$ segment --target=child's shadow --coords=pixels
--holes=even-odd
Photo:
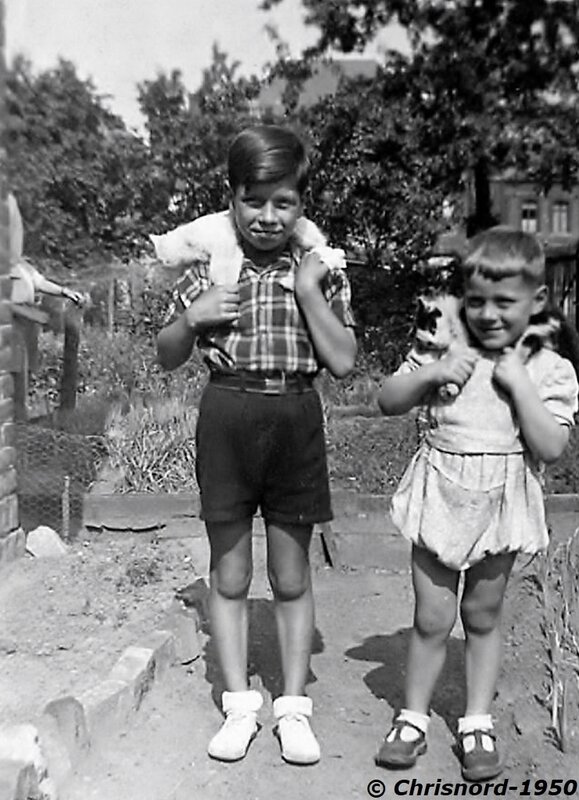
[[[258,676],[265,690],[274,698],[283,693],[283,680],[273,601],[262,598],[253,598],[248,601],[249,634],[248,673],[249,677]],[[209,626],[205,622],[204,629],[209,635],[204,648],[205,678],[211,685],[212,697],[217,707],[221,709],[221,694],[225,688],[220,670],[214,641],[211,636]],[[321,633],[315,628],[312,646],[312,654],[321,653],[324,648]],[[317,676],[310,669],[307,684],[317,681]]]
[[[386,700],[396,715],[404,705],[404,688],[408,647],[411,628],[401,629],[390,635],[376,635],[368,638],[361,644],[346,651],[346,657],[369,662],[377,662],[381,665],[373,669],[364,676],[364,682],[377,698]],[[464,667],[464,641],[450,636],[448,643],[447,658],[434,693],[431,705],[431,710],[442,718],[454,734],[458,718],[464,713],[465,702]]]

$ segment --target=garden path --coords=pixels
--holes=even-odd
[[[402,698],[405,649],[413,615],[407,546],[400,540],[386,536],[383,548],[366,547],[371,539],[352,531],[342,536],[341,551],[352,564],[335,570],[317,564],[314,579],[317,602],[317,630],[308,692],[315,702],[314,726],[324,751],[320,764],[306,768],[291,767],[282,763],[276,739],[272,736],[271,698],[279,689],[276,677],[278,670],[271,596],[265,581],[263,536],[255,539],[255,577],[251,595],[251,644],[252,686],[262,689],[266,700],[261,716],[263,727],[244,761],[228,765],[211,761],[205,754],[206,743],[221,721],[215,702],[221,690],[211,640],[206,639],[202,661],[192,668],[174,667],[147,699],[136,725],[124,736],[94,753],[66,788],[61,800],[224,800],[229,796],[245,800],[337,798],[347,800],[358,798],[479,794],[524,797],[547,793],[552,781],[561,781],[560,794],[579,797],[578,741],[572,738],[572,751],[562,754],[550,730],[547,690],[547,655],[541,629],[541,609],[534,578],[535,564],[518,563],[510,586],[505,613],[505,658],[494,710],[506,758],[507,770],[492,787],[462,789],[459,763],[452,750],[453,732],[464,703],[462,676],[462,632],[458,624],[453,631],[445,670],[434,699],[428,751],[411,771],[389,772],[373,766],[373,755]],[[579,525],[577,512],[551,515],[555,537],[564,542]],[[191,540],[194,561],[202,564],[207,555],[203,538]],[[365,527],[373,527],[373,514],[368,514]],[[548,782],[547,789],[535,782],[541,779]],[[577,733],[577,718],[571,721]]]

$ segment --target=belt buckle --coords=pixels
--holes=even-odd
[[[282,394],[286,392],[286,373],[282,372],[280,378],[276,377],[264,377],[264,389],[265,393],[278,394]]]

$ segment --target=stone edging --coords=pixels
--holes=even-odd
[[[189,663],[196,660],[202,652],[203,611],[192,607],[185,609],[180,601],[174,600],[166,612],[166,630],[156,630],[141,642],[126,648],[105,679],[76,696],[62,696],[48,702],[37,721],[0,728],[0,800],[57,800],[59,789],[87,755],[107,737],[117,735],[131,725],[144,699],[173,663]]]

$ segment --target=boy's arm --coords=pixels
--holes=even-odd
[[[213,286],[205,291],[185,308],[179,316],[160,331],[157,337],[157,356],[159,364],[166,370],[172,370],[182,365],[190,356],[198,333],[205,328],[231,323],[237,320],[239,312],[239,296],[238,285],[226,285]]]
[[[406,373],[401,373],[387,377],[383,382],[378,395],[378,404],[383,414],[390,416],[405,414],[414,407],[423,403],[427,394],[433,390],[449,383],[455,383],[460,389],[466,382],[472,373],[478,356],[470,350],[457,353],[450,353],[439,360],[426,364]]]
[[[344,377],[353,369],[357,351],[357,345],[354,331],[340,320],[326,300],[321,284],[328,271],[328,267],[318,254],[311,252],[303,258],[297,273],[295,289],[297,301],[306,320],[315,351],[320,362],[336,377]]]

